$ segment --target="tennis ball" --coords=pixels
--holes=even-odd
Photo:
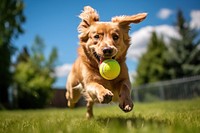
[[[112,80],[116,78],[120,73],[120,66],[119,64],[116,60],[112,59],[109,59],[105,60],[101,63],[99,67],[99,71],[102,77],[108,80]]]

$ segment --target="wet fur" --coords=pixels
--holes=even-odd
[[[133,108],[133,104],[130,96],[131,84],[129,79],[128,70],[125,62],[126,58],[126,54],[128,49],[130,45],[130,38],[128,34],[130,27],[130,23],[138,23],[145,19],[147,14],[143,13],[131,16],[119,16],[112,18],[111,22],[100,22],[98,13],[94,9],[89,6],[85,6],[83,11],[80,15],[81,21],[78,27],[80,43],[78,50],[78,57],[74,64],[70,73],[68,79],[66,86],[67,90],[66,93],[66,97],[68,101],[68,107],[74,107],[76,103],[83,94],[86,99],[87,103],[87,117],[89,118],[93,117],[93,113],[92,109],[94,103],[108,103],[112,101],[116,101],[119,102],[119,107],[125,112],[130,112]],[[99,67],[100,62],[106,59],[111,59],[109,58],[113,58],[119,62],[121,69],[120,75],[116,79],[112,80],[107,80],[101,77],[99,73]]]

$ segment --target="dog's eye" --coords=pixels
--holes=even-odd
[[[95,39],[99,39],[99,35],[95,35],[94,37]]]
[[[119,36],[117,35],[113,35],[113,40],[115,40],[115,41],[119,39]]]

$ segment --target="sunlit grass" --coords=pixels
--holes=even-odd
[[[183,133],[181,132],[187,133],[189,132],[194,133],[200,132],[200,99],[194,99],[192,100],[178,101],[174,101],[151,103],[136,103],[134,111],[127,113],[122,112],[116,105],[112,106],[96,107],[94,109],[95,118],[91,120],[87,120],[85,117],[86,108],[68,109],[55,109],[37,110],[15,111],[0,111],[0,133],[43,133],[47,132],[58,133],[112,133],[134,132],[157,133]]]

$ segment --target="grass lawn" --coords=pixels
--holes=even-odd
[[[134,111],[127,113],[122,112],[118,107],[117,104],[113,106],[114,105],[99,107],[95,106],[94,111],[95,118],[88,121],[85,117],[86,108],[68,109],[47,109],[43,110],[9,111],[0,111],[0,133],[60,133],[124,133],[140,132],[145,133],[200,133],[200,98],[197,99],[180,101],[173,101],[150,103],[135,103]]]

